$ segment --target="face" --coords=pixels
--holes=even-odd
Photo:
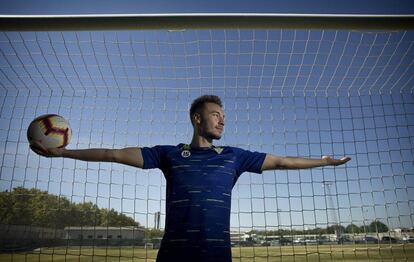
[[[225,117],[223,109],[218,105],[214,103],[206,103],[197,123],[197,127],[200,135],[207,138],[211,140],[214,139],[220,139],[224,130],[224,123]]]

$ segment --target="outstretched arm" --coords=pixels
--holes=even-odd
[[[120,149],[103,149],[99,148],[93,149],[69,150],[64,148],[59,148],[49,149],[45,148],[42,144],[38,143],[33,143],[30,147],[34,152],[42,156],[49,157],[62,157],[69,158],[86,161],[113,162],[119,163],[136,167],[143,168],[144,162],[141,152],[141,149],[138,147],[131,147]]]
[[[267,154],[261,169],[263,171],[267,170],[286,169],[304,169],[317,167],[328,166],[335,166],[344,164],[350,160],[350,157],[346,157],[339,159],[334,159],[328,156],[324,156],[320,159],[311,159],[296,157],[280,157],[269,154]]]

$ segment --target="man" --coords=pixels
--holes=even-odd
[[[310,159],[291,157],[280,157],[269,154],[248,151],[233,147],[219,147],[213,146],[213,140],[221,138],[224,129],[225,119],[220,98],[212,95],[204,95],[193,101],[190,111],[190,116],[194,131],[192,140],[189,145],[181,144],[175,146],[133,147],[121,149],[92,149],[78,150],[56,149],[46,149],[39,143],[35,143],[30,147],[38,154],[49,157],[65,157],[87,161],[98,161],[115,162],[146,169],[151,168],[158,168],[162,170],[167,182],[165,232],[157,258],[157,262],[172,261],[194,261],[231,262],[230,227],[230,215],[231,191],[239,176],[245,171],[259,173],[266,170],[285,169],[300,169],[343,164],[351,159],[347,157],[338,160],[325,156],[320,159]]]

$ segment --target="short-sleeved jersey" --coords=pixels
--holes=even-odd
[[[253,152],[233,147],[192,148],[188,145],[180,144],[176,146],[159,146],[142,148],[142,154],[144,161],[144,169],[157,168],[161,169],[166,179],[167,188],[166,197],[166,214],[165,231],[156,262],[173,261],[192,261],[231,262],[230,222],[231,192],[239,176],[244,172],[261,173],[261,167],[265,158],[265,153]]]

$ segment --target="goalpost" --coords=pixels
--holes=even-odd
[[[243,174],[232,191],[231,230],[234,261],[272,261],[364,259],[390,259],[406,261],[414,258],[413,236],[414,208],[414,64],[414,47],[413,16],[226,14],[180,14],[176,15],[125,15],[33,17],[0,16],[0,232],[3,249],[0,260],[12,261],[23,257],[27,260],[52,258],[65,260],[104,257],[109,260],[132,259],[140,261],[154,261],[165,218],[165,181],[160,170],[141,170],[111,163],[89,163],[65,159],[40,158],[29,150],[26,133],[29,122],[40,114],[56,113],[68,119],[74,132],[70,148],[145,146],[185,143],[191,140],[192,130],[188,115],[189,105],[194,98],[205,93],[218,95],[223,99],[226,116],[226,132],[217,144],[276,154],[317,158],[327,154],[336,157],[349,156],[353,159],[344,166],[310,170],[265,172],[261,175]],[[19,247],[29,249],[18,252]]]

